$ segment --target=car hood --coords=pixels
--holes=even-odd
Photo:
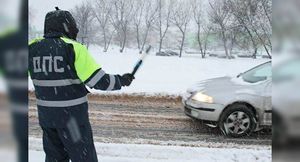
[[[216,92],[230,92],[247,91],[247,93],[251,93],[251,91],[253,91],[254,86],[261,83],[262,82],[254,83],[256,84],[244,82],[242,79],[236,77],[224,76],[226,77],[221,77],[205,80],[197,83],[189,88],[188,89],[187,91],[190,93],[199,92],[203,92],[209,94]]]

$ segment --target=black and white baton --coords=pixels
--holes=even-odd
[[[145,52],[141,57],[135,66],[131,74],[134,76],[137,71],[141,66],[143,62],[144,58],[145,59],[152,47],[153,46],[149,45]]]

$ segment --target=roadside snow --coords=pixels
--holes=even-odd
[[[94,90],[90,90],[94,93],[99,93],[103,94],[112,93],[116,94],[125,93],[134,93],[150,95],[160,94],[171,95],[179,95],[186,91],[187,88],[197,82],[207,79],[224,76],[235,76],[244,71],[257,65],[268,61],[268,59],[258,59],[240,58],[228,60],[229,59],[211,58],[201,59],[200,55],[189,55],[185,54],[182,58],[174,57],[154,56],[154,51],[151,52],[136,75],[136,78],[131,86],[124,88],[120,91],[112,92],[106,92]],[[98,63],[100,63],[105,71],[112,74],[121,74],[131,72],[135,64],[140,56],[137,50],[127,49],[124,54],[120,54],[117,47],[112,49],[108,52],[104,53],[102,48],[97,46],[91,46],[89,50],[92,54]],[[32,91],[33,88],[31,80],[29,86]]]
[[[255,149],[217,148],[193,147],[171,146],[148,145],[142,144],[124,144],[102,143],[95,143],[99,161],[112,162],[137,162],[135,161],[144,162],[183,162],[181,161],[190,162],[207,162],[216,161],[229,162],[233,161],[252,162],[256,161],[261,162],[266,162],[271,161],[271,149],[265,149],[264,147]],[[42,150],[41,141],[42,140],[38,139],[30,138],[29,162],[39,162],[44,161],[45,156]]]

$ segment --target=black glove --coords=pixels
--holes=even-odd
[[[129,86],[135,78],[131,73],[127,73],[121,76],[121,82],[122,86]]]

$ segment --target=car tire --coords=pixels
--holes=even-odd
[[[257,124],[254,113],[247,105],[240,103],[237,104],[234,104],[230,106],[226,109],[224,111],[221,115],[219,122],[219,126],[223,134],[236,138],[241,137],[248,135],[250,135],[255,129]]]

